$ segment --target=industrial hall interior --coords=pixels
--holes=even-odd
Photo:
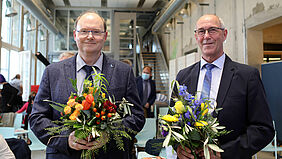
[[[1,0],[0,36],[0,157],[5,159],[92,158],[107,159],[111,158],[130,159],[222,158],[282,159],[282,82],[282,0]]]

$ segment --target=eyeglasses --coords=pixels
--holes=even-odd
[[[218,33],[219,30],[222,30],[223,32],[224,28],[216,27],[211,27],[207,29],[200,29],[193,31],[199,36],[204,36],[206,33],[207,30],[209,35],[214,35],[214,34]]]
[[[84,37],[88,36],[90,32],[92,35],[92,36],[96,37],[100,37],[106,32],[95,30],[86,30],[82,29],[80,30],[75,30],[78,32],[79,36]]]

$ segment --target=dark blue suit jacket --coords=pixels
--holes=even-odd
[[[151,91],[149,95],[149,97],[147,101],[150,105],[150,106],[154,104],[156,97],[156,88],[155,81],[151,79],[149,79],[149,82],[151,87]],[[138,92],[141,102],[142,104],[143,94],[143,80],[141,76],[137,76],[139,77],[136,77],[136,81]],[[148,117],[154,117],[153,111],[152,113],[150,109],[147,109],[148,115]]]
[[[30,127],[35,134],[43,143],[47,145],[47,151],[46,152],[47,158],[71,159],[80,158],[81,151],[72,150],[68,145],[68,134],[72,131],[64,132],[65,137],[51,137],[44,128],[57,126],[52,121],[60,119],[60,113],[51,107],[48,102],[44,102],[45,99],[51,100],[60,103],[66,103],[71,92],[75,92],[69,79],[69,78],[76,79],[76,56],[50,65],[45,69],[39,89],[35,99],[33,109],[30,118]],[[134,76],[132,69],[127,64],[111,59],[104,55],[103,64],[103,68],[102,72],[105,76],[109,83],[108,90],[109,94],[114,95],[116,101],[121,101],[124,96],[130,103],[134,104],[134,107],[131,107],[132,116],[128,116],[124,117],[123,122],[124,125],[136,131],[140,131],[143,127],[145,120],[142,107],[141,107]],[[116,158],[125,159],[129,158],[129,141],[124,140],[124,145],[125,151],[121,151],[116,148],[115,141],[108,143],[106,153],[101,152],[99,156],[95,156],[96,159],[105,159]],[[48,145],[48,140],[50,140]]]
[[[268,106],[264,89],[258,70],[246,65],[233,62],[227,55],[225,61],[217,98],[217,108],[223,108],[217,115],[220,125],[226,126],[226,129],[232,131],[231,133],[219,139],[221,146],[225,152],[220,155],[224,159],[248,159],[267,145],[274,137],[274,129],[272,123],[272,118]],[[200,62],[199,62],[191,66],[180,71],[175,79],[181,84],[185,84],[188,88],[189,93],[194,94],[197,90],[197,85],[200,67]]]

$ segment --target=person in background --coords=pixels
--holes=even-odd
[[[9,147],[6,141],[1,134],[0,132],[0,158],[3,159],[16,159],[15,156]]]
[[[46,128],[58,126],[53,121],[61,119],[60,112],[54,109],[49,105],[50,103],[43,100],[47,99],[59,103],[66,104],[72,91],[81,95],[83,89],[82,87],[85,78],[90,77],[86,74],[92,75],[93,71],[92,67],[96,67],[96,71],[99,73],[103,73],[108,82],[107,87],[110,96],[114,96],[116,101],[120,101],[124,98],[134,105],[130,107],[131,111],[131,115],[128,115],[122,118],[122,122],[124,126],[138,132],[143,128],[145,121],[143,110],[140,104],[140,100],[138,95],[134,76],[132,68],[126,64],[112,59],[102,52],[102,49],[107,38],[107,27],[104,19],[95,12],[93,11],[85,11],[76,19],[73,34],[75,40],[78,48],[78,52],[75,56],[59,62],[52,63],[45,69],[39,89],[34,102],[32,112],[29,118],[29,121],[31,129],[41,142],[47,145],[46,154],[46,159],[76,159],[80,158],[83,149],[91,149],[98,141],[89,141],[76,138],[73,130],[66,130],[60,134],[68,137],[58,137],[48,134]],[[132,149],[130,145],[132,141],[123,137],[124,151],[117,148],[115,141],[109,141],[107,144],[107,151],[100,150],[98,155],[94,155],[96,159],[131,159],[130,153]],[[77,92],[73,87],[69,78],[76,79]],[[134,139],[134,134],[129,133]]]
[[[196,40],[202,52],[202,57],[200,61],[180,71],[177,75],[176,79],[180,85],[186,85],[189,93],[194,94],[199,92],[198,96],[203,99],[208,98],[216,100],[217,108],[223,108],[219,112],[214,114],[219,121],[219,125],[224,126],[230,133],[219,138],[220,147],[225,151],[222,153],[210,153],[211,158],[236,159],[249,159],[268,144],[274,138],[274,130],[272,122],[272,118],[269,109],[263,85],[258,70],[250,66],[232,61],[223,50],[223,44],[227,37],[227,30],[224,26],[222,19],[215,15],[205,15],[200,17],[196,24],[195,35]],[[190,150],[179,145],[177,148],[177,154],[179,159],[194,158]],[[202,151],[198,151],[199,155],[203,155]],[[173,91],[172,97],[178,92]],[[170,106],[174,105],[172,101]]]
[[[152,80],[152,69],[150,66],[146,66],[143,68],[142,75],[137,77],[136,76],[136,81],[138,92],[144,111],[145,117],[149,118],[153,118],[154,116],[154,109],[153,105],[155,101],[156,97],[156,87],[155,82],[156,81]]]
[[[124,59],[121,61],[127,64],[132,67],[132,63],[131,60],[127,59]]]
[[[31,113],[32,109],[32,104],[33,106],[34,99],[36,95],[36,92],[31,92],[30,96],[29,94],[28,102],[25,103],[21,108],[22,109],[20,109],[15,113],[21,113],[25,111],[26,111],[26,114],[24,120],[23,119],[24,125],[24,129],[27,130],[28,130],[28,118]]]
[[[17,111],[19,108],[20,107],[23,105],[22,96],[23,90],[22,81],[20,80],[21,78],[20,74],[18,74],[11,80],[10,85],[14,87],[19,91],[17,95],[17,106],[14,111]]]
[[[19,91],[14,87],[9,84],[6,80],[4,76],[1,73],[0,75],[0,81],[1,97],[2,95],[1,102],[2,112],[4,113],[11,112],[15,112],[13,111],[17,106],[17,95]]]
[[[59,61],[61,61],[69,58],[75,55],[75,53],[73,52],[64,52],[62,53],[61,53],[59,57]]]

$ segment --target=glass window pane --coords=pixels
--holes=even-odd
[[[12,32],[12,45],[17,46],[15,47],[20,47],[20,13],[19,15],[20,11],[20,4],[15,0],[13,2],[13,7],[16,11],[18,14],[16,16],[12,17],[12,29],[13,27]]]
[[[8,43],[10,43],[11,35],[11,18],[5,16],[6,11],[7,7],[6,6],[6,0],[3,0],[2,3],[2,28],[1,28],[2,30],[1,31],[2,41]]]
[[[77,50],[77,46],[75,40],[74,42],[73,31],[75,29],[74,27],[74,23],[76,19],[83,11],[81,10],[77,11],[79,10],[74,10],[76,11],[70,11],[70,15],[69,28],[69,50]]]
[[[24,45],[24,50],[32,50],[30,51],[35,52],[35,46],[34,48],[35,44],[35,22],[36,22],[34,17],[30,15],[30,13],[24,15],[24,36],[23,43],[24,41],[23,47]]]
[[[21,62],[19,53],[17,51],[11,50],[10,55],[10,57],[13,57],[11,58],[10,59],[10,69],[9,74],[10,80],[14,77],[15,77],[16,74],[21,74]]]
[[[1,74],[5,77],[8,82],[9,79],[9,51],[7,49],[3,48],[1,48]]]
[[[64,10],[56,10],[56,26],[60,26],[59,29],[59,31],[60,33],[56,35],[55,40],[55,51],[66,50],[67,50],[67,35],[68,15],[68,11]]]

